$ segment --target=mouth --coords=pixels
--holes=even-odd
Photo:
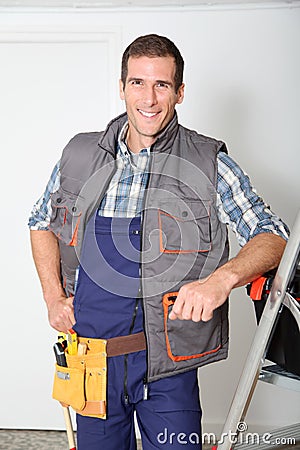
[[[150,112],[144,111],[140,109],[138,109],[138,111],[143,117],[148,118],[152,118],[158,115],[160,113],[158,112]]]

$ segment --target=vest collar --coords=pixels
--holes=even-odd
[[[116,151],[116,145],[121,131],[124,125],[128,120],[126,112],[117,117],[110,121],[106,129],[102,134],[100,140],[99,138],[98,144],[100,147],[114,155],[115,155]],[[173,118],[162,132],[158,136],[155,142],[152,146],[151,150],[154,152],[160,152],[168,150],[172,146],[176,136],[179,127],[178,123],[178,119],[176,111]]]

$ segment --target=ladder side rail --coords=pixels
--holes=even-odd
[[[258,326],[245,364],[237,387],[221,434],[222,438],[217,447],[218,450],[229,450],[233,447],[232,436],[237,437],[239,422],[243,420],[252,397],[254,390],[264,358],[273,327],[276,321],[279,310],[285,297],[287,288],[295,269],[297,262],[300,249],[300,211],[299,211],[277,271],[262,315]]]
[[[290,311],[297,323],[299,331],[300,333],[300,311],[298,303],[294,298],[293,296],[288,293],[286,293],[283,303]]]

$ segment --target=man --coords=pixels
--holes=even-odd
[[[157,449],[201,448],[201,414],[197,378],[197,367],[225,358],[228,350],[227,298],[234,287],[242,286],[278,265],[287,239],[287,228],[255,192],[248,178],[229,156],[224,143],[198,134],[179,125],[174,107],[184,99],[183,60],[178,48],[167,37],[148,35],[137,38],[123,53],[120,95],[126,105],[126,113],[112,120],[104,132],[77,135],[67,144],[60,162],[56,165],[44,194],[34,207],[30,222],[33,254],[48,309],[50,325],[57,330],[66,332],[72,327],[80,337],[108,339],[108,347],[117,336],[121,350],[114,356],[108,355],[107,420],[77,414],[78,440],[79,449],[132,450],[136,448],[133,420],[135,411],[141,433],[144,450]],[[227,224],[234,231],[242,248],[236,257],[228,261]]]

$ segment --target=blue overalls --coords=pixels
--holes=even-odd
[[[77,438],[79,450],[136,450],[136,442],[133,417],[135,411],[142,439],[143,450],[162,449],[170,450],[187,449],[201,449],[201,413],[196,370],[166,378],[147,384],[146,375],[147,371],[146,350],[125,355],[108,357],[107,420],[77,415]],[[139,278],[140,263],[139,258],[141,235],[141,217],[129,218],[110,218],[97,215],[87,225],[74,301],[76,324],[74,328],[79,336],[105,339],[137,333],[143,330],[143,314],[142,301],[138,295],[140,283]]]

